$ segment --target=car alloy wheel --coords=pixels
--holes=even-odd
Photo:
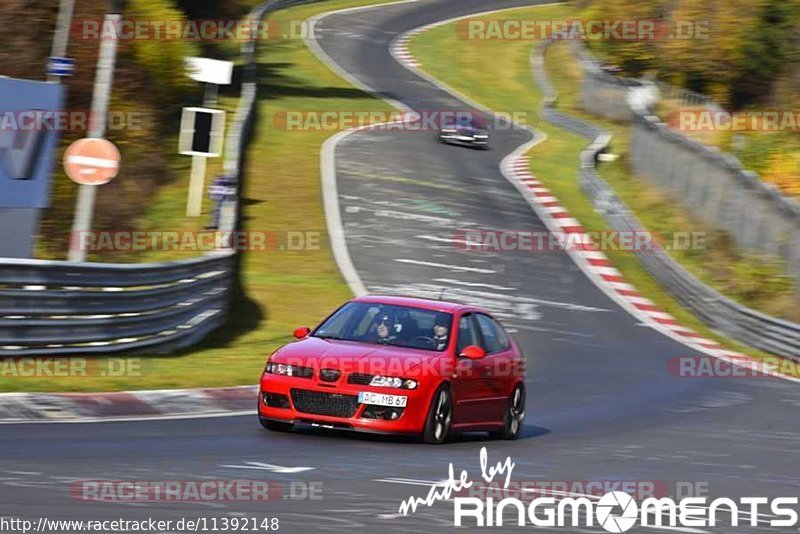
[[[450,391],[446,384],[439,387],[433,398],[426,423],[423,439],[426,443],[436,444],[440,444],[444,442],[449,432],[452,421],[452,399]]]
[[[502,431],[489,433],[495,438],[512,440],[517,439],[521,431],[525,413],[525,392],[522,385],[517,385],[509,398],[504,415],[504,427]]]

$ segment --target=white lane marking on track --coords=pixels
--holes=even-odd
[[[522,304],[527,304],[549,306],[575,311],[598,312],[608,312],[613,311],[609,309],[558,301],[554,301],[522,296],[517,294],[510,295],[457,287],[447,289],[450,293],[462,298],[486,307],[493,308],[491,301],[505,305]],[[398,286],[387,286],[377,285],[373,288],[383,293],[392,294],[404,292],[409,294],[430,295],[439,295],[444,286],[434,284],[418,283],[417,284]]]
[[[421,222],[436,224],[445,227],[450,227],[462,223],[453,219],[420,214],[406,211],[378,208],[372,210],[377,217],[385,217],[406,220],[413,220]]]
[[[381,479],[373,479],[373,481],[380,482],[403,484],[425,486],[440,485],[444,485],[449,481],[445,480],[436,481],[421,479],[411,479],[399,477],[389,477]]]
[[[459,289],[460,293],[476,297],[482,297],[502,299],[508,299],[535,304],[550,306],[580,311],[603,312],[607,312],[612,311],[609,309],[576,304],[565,302],[548,300],[536,298],[520,296],[510,296],[499,294],[495,294],[474,290]]]
[[[453,237],[448,238],[435,236],[425,235],[417,235],[416,238],[419,239],[436,242],[450,244],[456,243],[466,245],[467,241],[463,239],[460,239]]]
[[[457,271],[471,272],[483,274],[496,274],[495,270],[447,264],[423,261],[404,258],[400,258],[393,260],[396,262],[431,267],[442,268]]]
[[[221,465],[221,467],[237,469],[249,469],[264,470],[280,474],[294,474],[317,469],[314,467],[287,467],[271,464],[259,462],[244,462],[245,465]]]
[[[469,287],[476,287],[501,291],[517,291],[518,288],[511,287],[507,287],[491,284],[485,283],[469,282],[451,279],[443,278],[437,278],[432,281],[448,284],[464,286]]]

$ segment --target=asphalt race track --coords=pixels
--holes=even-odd
[[[546,230],[526,202],[498,170],[501,159],[531,138],[526,131],[494,131],[490,152],[438,144],[434,132],[368,131],[352,134],[339,144],[336,153],[339,198],[348,247],[356,269],[370,292],[436,295],[446,286],[450,296],[476,301],[492,309],[513,331],[529,360],[527,417],[523,438],[515,442],[485,441],[481,435],[461,437],[438,448],[410,441],[308,429],[286,435],[262,431],[254,416],[100,424],[36,424],[0,427],[0,515],[57,519],[244,517],[279,517],[282,532],[429,532],[452,526],[452,505],[442,502],[408,517],[396,517],[401,500],[411,495],[425,496],[430,483],[447,477],[448,463],[479,477],[479,450],[486,445],[491,463],[510,456],[515,463],[514,481],[649,480],[673,487],[679,482],[706,483],[710,497],[796,496],[800,486],[798,452],[800,448],[799,385],[772,378],[693,379],[670,376],[665,367],[670,358],[692,355],[689,349],[642,324],[621,309],[590,282],[564,253],[476,253],[457,250],[450,241],[454,233],[468,229]],[[320,47],[346,72],[379,93],[418,110],[463,110],[466,106],[399,65],[390,55],[389,44],[398,34],[426,24],[473,12],[532,4],[519,0],[425,0],[331,15],[319,22],[318,31]],[[276,502],[155,503],[126,504],[81,502],[70,497],[67,489],[74,480],[185,480],[235,478],[275,481],[298,494],[295,500],[286,491]],[[322,485],[321,500],[303,499],[304,487]],[[781,528],[743,526],[740,532],[781,532]]]

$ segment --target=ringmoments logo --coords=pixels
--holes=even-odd
[[[726,498],[687,497],[677,501],[672,498],[648,497],[639,502],[626,491],[610,491],[601,496],[571,492],[547,492],[546,496],[493,498],[465,497],[461,496],[477,482],[491,484],[497,479],[507,488],[511,485],[515,464],[510,457],[493,465],[489,465],[487,449],[483,447],[480,452],[480,480],[473,480],[465,469],[456,476],[453,464],[449,464],[448,480],[432,485],[426,497],[410,497],[401,503],[399,510],[400,515],[415,514],[420,507],[430,507],[440,502],[452,501],[454,527],[479,527],[525,526],[542,527],[592,527],[596,525],[611,533],[627,532],[636,526],[690,529],[728,524],[733,527],[746,526],[796,527],[798,522],[798,497],[787,497],[770,499],[763,497],[743,497],[737,500]],[[529,493],[540,495],[544,493],[533,488]]]
[[[598,522],[604,529],[610,532],[619,533],[624,532],[630,529],[635,525],[638,518],[638,511],[636,503],[630,495],[624,492],[615,491],[605,494],[598,502],[596,508],[596,514]],[[614,508],[618,508],[623,511],[619,514],[614,514]]]

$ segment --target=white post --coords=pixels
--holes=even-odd
[[[101,40],[100,50],[94,87],[88,138],[102,138],[105,134],[109,103],[114,74],[117,46],[116,32],[109,32],[113,37]],[[72,239],[70,239],[69,261],[80,262],[86,262],[86,252],[75,237],[91,229],[96,193],[96,185],[80,185],[72,229]],[[104,25],[112,25],[117,26],[121,18],[122,7],[124,2],[120,0],[110,0],[109,12],[105,16]]]
[[[190,179],[186,216],[191,217],[197,217],[201,215],[204,190],[204,181],[206,170],[206,156],[193,155]]]
[[[51,50],[51,57],[66,57],[67,48],[69,39],[69,33],[75,0],[60,0],[59,12],[58,13],[56,27]],[[48,73],[47,81],[51,82],[60,83],[62,77]]]

